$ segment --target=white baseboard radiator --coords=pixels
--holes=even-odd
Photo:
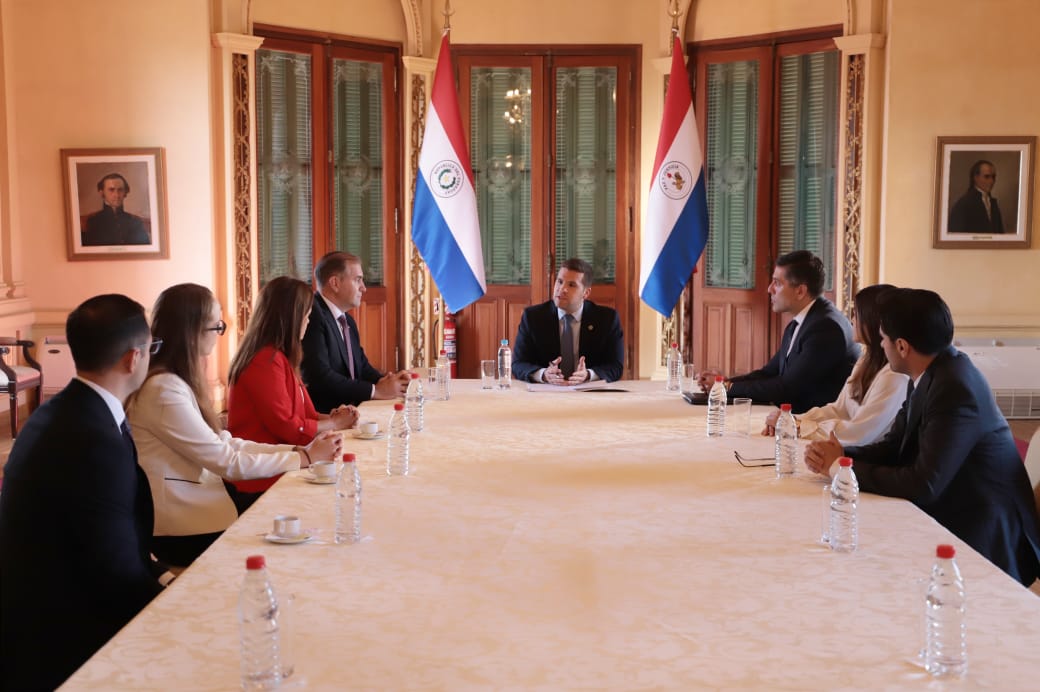
[[[998,406],[1007,419],[1040,419],[1040,345],[977,345],[957,343],[958,348],[968,355],[987,379],[994,393]]]

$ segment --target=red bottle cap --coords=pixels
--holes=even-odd
[[[404,410],[404,405],[401,403],[398,403],[394,404],[394,410],[396,411],[400,411]]]
[[[265,559],[263,555],[253,555],[246,558],[246,570],[257,570],[265,568]]]
[[[717,375],[715,378],[715,382],[724,382],[724,377],[721,375]]]
[[[678,345],[676,342],[672,342],[671,344],[671,348],[676,349],[677,349]]]
[[[792,406],[789,403],[785,403],[780,405],[780,410],[783,411],[787,412],[791,411]]]
[[[356,455],[353,453],[346,453],[342,455],[342,461],[345,463],[350,463],[356,461]]]
[[[411,379],[417,379],[419,378],[419,374],[414,372],[410,374]]]
[[[441,349],[440,351],[440,355],[446,355],[446,351],[445,349]]]
[[[938,544],[936,550],[936,557],[944,559],[952,559],[955,555],[955,550],[952,545],[942,544]]]
[[[839,465],[843,467],[851,467],[853,464],[853,460],[849,457],[839,457]]]

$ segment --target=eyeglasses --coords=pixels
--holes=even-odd
[[[217,333],[219,336],[223,336],[227,329],[227,324],[223,320],[219,320],[216,326],[203,329],[204,332],[212,331]]]
[[[141,344],[135,347],[143,350],[147,349],[150,355],[154,355],[158,353],[163,343],[163,339],[153,339],[152,341]]]
[[[747,468],[766,467],[771,467],[775,466],[775,459],[772,457],[750,458],[744,457],[736,450],[734,452],[734,456],[740,465]],[[763,461],[767,461],[770,463],[745,463],[748,462],[761,462]]]

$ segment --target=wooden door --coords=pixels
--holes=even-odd
[[[469,143],[481,221],[488,294],[457,315],[459,377],[478,377],[479,360],[493,358],[503,337],[513,343],[524,308],[549,299],[558,265],[575,255],[590,262],[594,269],[593,301],[618,308],[626,335],[626,373],[633,373],[635,334],[631,291],[634,202],[634,130],[633,100],[636,57],[632,51],[530,48],[525,50],[458,47],[460,107]]]
[[[771,209],[771,181],[769,161],[770,107],[772,89],[771,46],[730,50],[703,50],[696,52],[696,88],[695,107],[706,158],[705,166],[709,215],[709,240],[694,277],[689,341],[693,344],[693,361],[699,368],[716,369],[728,374],[745,373],[766,362],[774,341],[768,293],[773,261],[770,227]]]

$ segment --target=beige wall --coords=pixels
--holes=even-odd
[[[890,11],[887,117],[882,214],[881,278],[891,283],[925,287],[938,291],[949,302],[960,334],[1040,335],[1040,244],[1037,240],[1038,204],[1033,186],[1033,250],[990,250],[932,249],[936,137],[951,135],[1037,135],[1040,130],[1040,94],[1034,87],[1040,67],[1036,30],[1040,16],[1040,4],[1032,0],[992,0],[986,3],[919,0],[892,3]]]

